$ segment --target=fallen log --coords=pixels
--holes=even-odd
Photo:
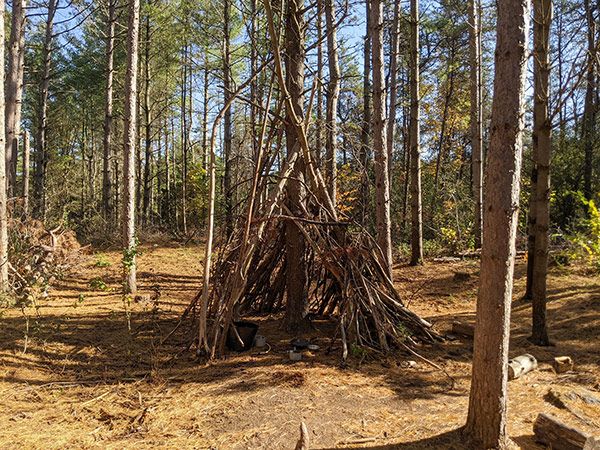
[[[509,380],[513,380],[518,378],[527,373],[537,369],[538,365],[537,361],[535,357],[529,354],[524,354],[512,359],[508,363],[508,376]]]
[[[549,414],[540,413],[535,420],[533,428],[536,441],[545,445],[554,450],[600,450],[600,440],[580,430],[565,424]]]

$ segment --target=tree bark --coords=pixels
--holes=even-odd
[[[7,72],[5,82],[5,92],[6,96],[5,109],[5,139],[6,171],[8,196],[13,195],[16,184],[18,145],[20,133],[21,112],[23,89],[24,55],[26,16],[26,10],[27,4],[26,0],[13,0],[11,31],[8,45],[7,66]]]
[[[550,344],[547,331],[546,318],[546,290],[548,255],[548,238],[550,214],[549,210],[550,202],[551,123],[549,115],[549,87],[550,67],[549,54],[550,30],[553,12],[552,7],[552,0],[534,0],[534,100],[533,148],[538,160],[534,161],[537,168],[537,177],[536,184],[532,186],[532,198],[536,202],[535,241],[535,255],[533,265],[532,296],[532,332],[531,341],[537,345],[546,346]]]
[[[584,0],[584,5],[588,27],[587,33],[588,47],[587,53],[588,57],[587,67],[586,88],[583,117],[583,128],[584,162],[584,185],[583,189],[586,199],[591,199],[593,194],[592,187],[593,165],[593,152],[595,133],[596,108],[595,101],[597,88],[596,83],[596,25],[593,14],[593,7],[590,3],[590,0]]]
[[[232,174],[232,115],[231,108],[226,109],[223,122],[223,147],[224,169],[223,191],[225,207],[225,228],[227,237],[231,236],[233,229]],[[223,82],[223,93],[224,103],[227,104],[231,94],[231,74],[230,49],[231,7],[230,0],[224,0],[223,5]]]
[[[329,70],[329,79],[327,91],[326,127],[326,181],[332,201],[336,204],[337,191],[336,187],[337,169],[336,157],[337,151],[337,113],[340,88],[340,74],[336,25],[335,14],[335,0],[325,0],[327,33],[328,62]]]
[[[144,163],[143,186],[142,218],[141,222],[146,225],[150,222],[150,206],[152,187],[152,117],[150,98],[150,63],[151,31],[150,16],[148,12],[145,19],[144,54],[144,94],[143,101],[144,123],[144,148],[145,152]]]
[[[421,178],[420,143],[420,99],[419,86],[420,82],[419,67],[420,62],[419,51],[419,0],[411,0],[410,7],[411,16],[410,23],[411,27],[410,42],[410,95],[411,99],[410,122],[410,136],[411,190],[411,257],[410,264],[414,265],[423,264],[422,220]]]
[[[317,14],[316,18],[317,36],[317,77],[318,81],[316,98],[317,97],[316,113],[315,132],[316,159],[318,167],[322,167],[322,161],[324,157],[323,152],[323,67],[323,0],[317,0]]]
[[[23,214],[27,217],[29,214],[29,197],[30,175],[30,137],[29,133],[26,129],[22,134],[23,146],[23,165],[22,186],[23,208]]]
[[[304,115],[303,109],[304,69],[305,62],[303,0],[288,0],[287,5],[285,36],[285,53],[286,85],[290,98],[289,104],[293,110],[286,106],[286,114],[287,118],[285,127],[287,151],[288,155],[301,145],[295,118],[303,119]],[[288,220],[285,225],[286,269],[286,289],[287,301],[285,321],[285,327],[289,333],[294,334],[302,331],[307,298],[306,294],[307,284],[305,240],[303,234],[296,224]],[[304,195],[303,181],[306,161],[300,156],[302,160],[297,163],[287,186],[287,204],[292,214],[302,216],[301,202]]]
[[[366,225],[367,216],[370,202],[369,188],[370,184],[369,169],[370,139],[371,113],[371,83],[370,79],[371,71],[371,51],[370,22],[370,0],[365,0],[365,19],[366,27],[364,40],[363,85],[363,113],[361,131],[360,163],[362,173],[360,191],[360,202],[361,206],[360,217],[361,224]]]
[[[108,11],[106,39],[106,50],[105,54],[106,60],[106,86],[105,109],[104,127],[103,144],[103,168],[102,191],[102,208],[105,220],[110,223],[112,220],[111,195],[111,175],[110,167],[113,113],[113,93],[114,59],[115,29],[116,15],[116,0],[108,0]]]
[[[396,115],[398,92],[398,60],[400,52],[400,41],[399,37],[400,29],[400,2],[394,2],[394,13],[391,30],[391,44],[390,55],[389,78],[389,106],[387,136],[388,162],[390,184],[392,183],[393,163],[393,154],[396,130]]]
[[[46,23],[44,43],[42,51],[43,69],[42,78],[40,86],[40,101],[38,115],[38,126],[36,143],[37,145],[35,182],[34,189],[36,201],[34,212],[36,217],[44,221],[46,212],[46,190],[45,185],[46,169],[48,161],[47,146],[47,115],[51,62],[53,38],[53,21],[58,5],[58,0],[49,0]]]
[[[389,180],[388,157],[386,133],[386,98],[384,68],[383,35],[383,3],[379,0],[371,0],[370,13],[370,33],[372,40],[373,98],[372,130],[373,140],[375,183],[376,219],[377,241],[382,252],[383,259],[382,264],[387,270],[389,276],[392,277],[392,253]]]
[[[124,288],[125,294],[134,294],[136,290],[136,259],[137,245],[135,233],[135,182],[136,178],[135,169],[137,114],[137,106],[138,51],[140,0],[129,0],[128,8],[129,14],[127,37],[127,63],[125,85],[124,134],[123,185],[123,211],[122,216],[124,256],[123,260],[124,272]]]
[[[7,291],[9,287],[8,278],[8,227],[7,206],[6,157],[0,157],[0,291],[3,292]],[[0,41],[3,45],[0,45],[0,60],[2,63],[0,69],[0,81],[4,80],[5,71],[4,60],[4,47],[5,31],[4,20],[0,20]],[[5,87],[4,82],[0,82],[0,130],[5,130],[5,100],[4,91]],[[5,145],[6,133],[0,133],[0,148],[5,149]],[[0,6],[0,17],[4,18],[5,8],[4,1]]]
[[[480,39],[481,29],[479,21],[479,0],[469,0],[469,48],[470,84],[470,133],[472,156],[471,154],[472,168],[472,184],[474,203],[474,224],[473,229],[475,248],[480,248],[482,243],[482,200],[483,190],[482,186],[483,174],[482,141],[483,137],[482,122],[482,97],[481,74],[481,56]]]
[[[529,4],[527,0],[506,0],[498,3],[494,90],[484,200],[483,240],[475,332],[472,377],[466,430],[472,439],[476,448],[508,448],[510,442],[507,432],[507,368],[516,234],[518,213],[522,151],[522,136],[524,124],[524,109],[523,105],[529,29]]]

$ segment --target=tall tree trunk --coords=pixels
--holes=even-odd
[[[150,57],[151,35],[150,15],[148,13],[145,19],[145,35],[144,40],[145,44],[144,51],[144,95],[143,100],[144,122],[144,146],[145,150],[143,184],[142,223],[148,225],[150,217],[150,206],[152,186],[152,131],[151,127],[152,121],[150,97]]]
[[[232,117],[231,108],[226,109],[223,122],[223,140],[224,174],[223,187],[224,191],[225,213],[225,230],[228,237],[233,233],[232,170]],[[223,92],[224,104],[227,104],[231,94],[230,30],[231,26],[230,22],[231,8],[230,0],[224,0],[223,9]]]
[[[432,200],[433,202],[432,207],[434,207],[437,200],[437,193],[439,185],[439,179],[441,175],[441,171],[445,152],[445,141],[450,105],[454,91],[454,83],[455,73],[453,69],[454,61],[454,49],[452,49],[450,57],[448,61],[447,74],[447,82],[448,84],[446,94],[444,97],[444,104],[441,121],[440,132],[438,140],[437,158],[434,179],[434,186]]]
[[[205,56],[204,68],[203,93],[203,102],[202,131],[203,164],[203,168],[206,170],[208,169],[209,157],[209,148],[207,139],[208,137],[208,119],[209,97],[209,91],[208,87],[209,79],[209,64],[208,57],[209,56]],[[209,53],[206,50],[206,55]]]
[[[392,255],[391,232],[390,200],[388,158],[386,134],[385,115],[386,106],[383,45],[383,3],[379,0],[371,0],[370,17],[371,22],[370,33],[372,40],[373,95],[373,110],[372,121],[373,147],[375,164],[376,216],[377,241],[383,254],[383,264],[391,279],[392,273]]]
[[[317,0],[317,15],[316,19],[317,23],[317,77],[318,81],[317,88],[317,95],[316,115],[315,132],[316,160],[319,167],[322,167],[323,151],[323,66],[323,22],[322,18],[323,14],[323,0]]]
[[[288,0],[287,5],[285,36],[285,53],[286,85],[293,110],[286,111],[287,120],[285,127],[287,151],[290,155],[300,143],[297,126],[293,117],[304,118],[303,110],[304,68],[305,61],[303,0]],[[287,331],[292,334],[300,332],[303,328],[306,299],[307,282],[305,240],[303,234],[296,224],[288,220],[285,225],[286,271],[286,291],[287,301],[285,323]],[[293,215],[302,216],[303,182],[306,161],[299,161],[296,165],[288,184],[286,193],[288,207]]]
[[[510,444],[507,432],[507,370],[516,232],[517,228],[522,152],[522,135],[524,124],[524,98],[529,26],[529,5],[527,0],[506,0],[498,3],[497,36],[496,40],[494,94],[493,99],[484,201],[483,240],[474,345],[472,379],[466,430],[472,438],[476,448],[508,448]]]
[[[8,58],[7,72],[5,80],[5,92],[6,96],[5,109],[5,139],[6,171],[8,196],[13,195],[16,183],[18,148],[18,141],[20,134],[21,111],[23,88],[24,56],[24,44],[27,0],[13,0],[11,31],[8,46]]]
[[[36,143],[37,145],[35,183],[34,188],[36,203],[34,212],[36,217],[44,221],[46,212],[46,189],[45,184],[46,170],[48,161],[47,146],[47,113],[51,63],[53,39],[53,21],[58,5],[58,0],[49,0],[46,23],[44,43],[42,51],[43,69],[42,78],[40,88],[40,101],[38,115],[38,126]]]
[[[6,157],[0,157],[0,291],[7,291],[9,287],[8,278],[8,235],[7,200],[6,165]],[[0,60],[2,63],[0,69],[0,130],[5,130],[5,100],[4,91],[5,87],[3,82],[5,73],[4,58],[4,49],[5,31],[4,20],[0,20],[0,51]],[[6,137],[5,133],[0,132],[0,148],[5,150],[5,141]],[[4,19],[5,7],[4,1],[0,6],[0,17]]]
[[[400,29],[400,1],[394,2],[394,13],[391,31],[391,41],[389,73],[389,89],[390,93],[389,104],[389,111],[387,135],[388,160],[390,184],[392,183],[393,163],[393,154],[396,129],[396,115],[398,92],[398,60],[400,52],[400,41],[399,37]]]
[[[481,29],[479,21],[479,0],[469,0],[469,45],[470,87],[470,133],[472,156],[471,154],[472,170],[472,185],[475,211],[474,212],[474,223],[473,232],[475,240],[475,249],[480,248],[482,243],[482,236],[483,166],[482,149],[483,145],[482,114],[482,97],[481,74],[481,56],[480,39]]]
[[[106,86],[105,109],[104,127],[103,144],[103,168],[102,191],[102,208],[105,220],[112,223],[111,192],[111,179],[110,166],[113,112],[113,92],[114,58],[115,28],[116,16],[116,0],[108,0],[108,11],[106,41],[106,50],[105,54],[106,60]]]
[[[420,62],[419,53],[419,0],[411,0],[410,7],[411,18],[410,21],[411,28],[410,39],[410,95],[411,99],[410,122],[410,134],[411,186],[411,256],[410,265],[416,265],[421,264],[423,260],[422,218],[420,142],[420,99],[419,86],[420,82],[419,67]]]
[[[28,131],[24,130],[22,134],[23,146],[23,163],[22,186],[23,208],[23,214],[27,217],[29,214],[29,197],[30,175],[30,136]]]
[[[584,168],[584,185],[583,190],[586,198],[591,200],[593,193],[592,189],[593,163],[593,151],[595,135],[595,128],[596,110],[595,99],[597,90],[596,81],[596,38],[596,24],[593,15],[593,7],[590,3],[590,0],[584,0],[584,5],[587,19],[588,55],[585,101],[584,105],[583,122]]]
[[[186,43],[183,50],[182,61],[181,98],[181,137],[182,169],[182,189],[181,196],[182,205],[181,212],[183,233],[187,235],[187,189],[188,167],[188,148],[189,144],[188,139],[188,125],[187,102],[187,90],[188,86],[187,81],[188,59],[188,44]]]
[[[536,203],[535,244],[535,255],[533,269],[532,292],[532,335],[531,339],[534,344],[545,346],[549,345],[546,321],[546,284],[547,276],[550,188],[551,138],[551,120],[548,113],[549,101],[549,85],[550,67],[549,54],[550,30],[552,18],[552,0],[534,0],[534,59],[534,110],[533,147],[538,147],[534,152],[538,158],[534,163],[537,168],[537,177],[536,184],[532,186],[532,198]]]
[[[137,138],[137,87],[138,69],[139,23],[140,5],[139,0],[129,0],[128,8],[129,14],[127,37],[127,64],[125,84],[124,135],[123,182],[123,209],[122,218],[124,255],[123,259],[124,273],[124,294],[132,294],[136,292],[136,261],[137,245],[135,231],[135,182],[136,178],[135,171],[135,161]]]
[[[362,177],[360,191],[360,199],[361,207],[360,220],[363,225],[366,225],[370,201],[369,188],[370,183],[369,170],[370,137],[371,115],[371,83],[370,79],[371,71],[371,48],[370,25],[370,0],[365,0],[365,19],[366,27],[364,40],[363,85],[363,112],[361,132],[361,137],[360,160],[362,173]]]
[[[327,89],[326,130],[326,181],[332,201],[336,204],[337,188],[336,190],[337,167],[336,159],[337,149],[337,117],[338,103],[340,88],[340,74],[337,35],[335,13],[335,0],[325,0],[327,33],[328,62],[329,70],[329,80]]]

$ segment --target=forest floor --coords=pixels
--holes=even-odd
[[[416,359],[399,353],[382,360],[367,354],[352,358],[347,368],[340,368],[339,347],[327,355],[329,323],[317,321],[311,336],[322,348],[294,363],[287,359],[290,337],[280,332],[276,318],[256,318],[272,348],[268,353],[252,350],[206,366],[195,362],[191,351],[183,352],[184,328],[165,343],[161,343],[201,284],[201,251],[200,247],[143,245],[139,262],[139,276],[142,301],[125,304],[120,294],[120,251],[90,254],[34,308],[3,310],[0,322],[0,448],[131,448],[292,449],[298,439],[300,422],[304,420],[310,430],[311,448],[369,448],[378,449],[463,448],[458,428],[464,423],[468,402],[472,340],[463,337],[419,351],[445,369],[456,380],[453,386],[444,374],[419,361],[410,368],[405,362]],[[586,424],[547,401],[548,389],[600,389],[600,280],[577,268],[552,268],[549,280],[549,319],[554,347],[538,348],[529,344],[530,305],[519,299],[524,289],[524,260],[517,263],[510,355],[531,352],[541,362],[538,370],[509,383],[509,433],[521,448],[538,448],[533,440],[532,423],[539,412],[549,412],[576,426],[588,428],[600,419],[600,414]],[[397,287],[412,309],[434,323],[437,330],[448,332],[453,320],[474,322],[478,264],[473,259],[450,262],[431,262],[417,269],[398,265],[395,269]],[[575,370],[558,376],[550,367],[553,356],[568,355],[575,360]]]

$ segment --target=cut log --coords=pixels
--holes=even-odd
[[[561,356],[559,357],[555,357],[553,361],[553,367],[556,373],[559,374],[567,372],[573,370],[574,365],[572,359],[568,356]]]
[[[470,324],[463,323],[458,321],[454,321],[452,325],[452,333],[465,336],[473,338],[474,334],[474,326]]]
[[[524,354],[512,359],[508,363],[508,376],[509,380],[513,380],[518,378],[527,373],[537,369],[538,365],[537,361],[535,357],[529,354]]]
[[[563,423],[551,415],[540,413],[535,420],[533,428],[536,440],[541,443],[554,450],[600,450],[600,440],[582,431],[567,425]]]
[[[300,437],[296,445],[295,450],[309,450],[309,435],[308,430],[305,423],[301,421],[300,430]]]

